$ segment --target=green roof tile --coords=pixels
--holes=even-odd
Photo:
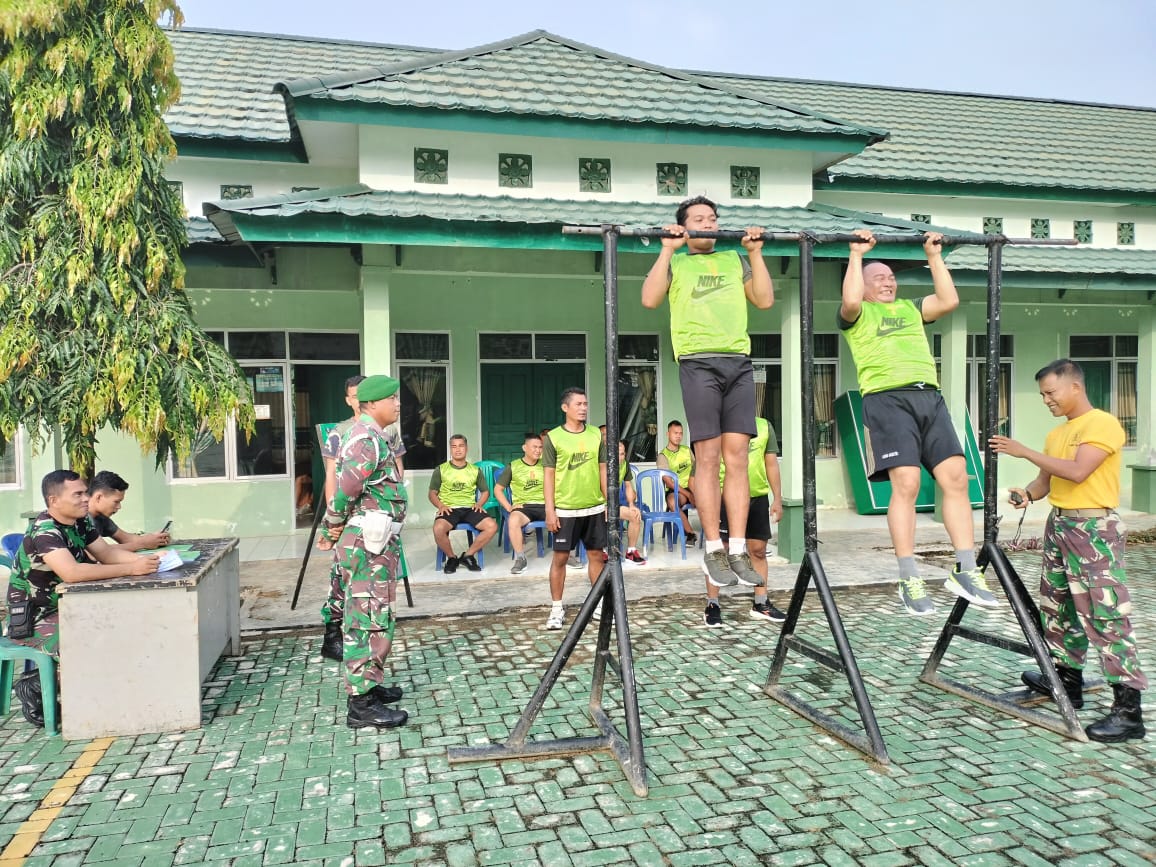
[[[206,217],[192,216],[185,219],[186,232],[189,244],[222,243],[224,239],[213,224]]]
[[[230,200],[205,203],[205,213],[228,240],[242,240],[232,216],[281,219],[307,215],[430,220],[451,223],[483,223],[532,226],[599,225],[609,219],[620,225],[649,227],[665,225],[672,219],[671,203],[618,202],[443,194],[373,190],[363,185],[300,194],[287,194],[258,199]],[[910,228],[908,221],[851,212],[833,214],[824,209],[746,205],[729,205],[719,209],[724,226],[738,228],[755,224],[774,231],[846,232],[866,226],[898,233],[920,234],[929,227]],[[842,244],[838,254],[846,254]]]
[[[1084,104],[1048,100],[927,91],[784,79],[708,75],[709,80],[770,99],[786,100],[860,124],[886,126],[891,137],[828,169],[836,187],[841,179],[867,179],[932,183],[996,184],[1013,186],[1156,192],[1156,110]]]
[[[1156,250],[1085,247],[1005,246],[1003,254],[1003,269],[1005,273],[1026,273],[1084,275],[1117,275],[1121,276],[1156,275]],[[953,271],[987,271],[986,248],[962,247],[949,252],[946,261]]]
[[[879,139],[886,133],[881,129],[858,126],[764,97],[736,93],[727,86],[620,56],[542,31],[536,31],[505,41],[462,51],[422,57],[408,64],[367,69],[360,72],[299,79],[280,86],[289,96],[454,111],[470,111],[633,123],[650,123],[813,134],[838,134]]]
[[[283,98],[273,90],[277,81],[411,60],[433,52],[423,49],[299,37],[184,29],[167,32],[174,49],[176,71],[181,81],[182,99],[166,113],[165,117],[173,136],[195,138],[239,138],[247,141],[289,142],[291,135]]]

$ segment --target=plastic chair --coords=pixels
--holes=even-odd
[[[9,533],[0,537],[0,547],[8,558],[14,567],[19,549],[24,537],[24,533]]]
[[[7,715],[11,708],[14,671],[14,663],[18,660],[34,663],[38,669],[44,708],[44,727],[50,735],[59,735],[57,715],[56,666],[55,660],[48,654],[14,642],[7,638],[0,638],[0,714]]]
[[[524,535],[528,536],[532,531],[536,537],[538,558],[544,557],[545,547],[544,534],[547,530],[545,521],[530,521],[523,528]],[[516,558],[509,538],[509,533],[503,530],[499,531],[501,535],[503,551],[511,555],[511,559]],[[509,512],[502,508],[502,516],[501,527],[505,528],[509,526]]]
[[[655,468],[642,471],[635,478],[635,483],[638,501],[643,514],[643,557],[648,556],[650,546],[653,542],[653,529],[655,524],[671,525],[671,535],[668,539],[668,550],[673,550],[673,542],[676,534],[680,543],[682,559],[686,560],[686,538],[679,511],[671,511],[666,508],[666,496],[668,492],[663,479],[670,480],[676,503],[679,487],[677,475],[673,471]]]
[[[467,547],[473,544],[474,539],[477,532],[473,525],[466,523],[461,523],[452,528],[451,532],[459,530],[466,532],[467,536]],[[442,571],[445,564],[445,556],[441,549],[437,547],[436,551],[435,566],[436,571]],[[484,549],[477,552],[478,565],[484,568]]]
[[[497,513],[492,516],[501,521],[501,506],[494,493],[494,488],[496,480],[506,466],[503,462],[488,460],[482,460],[475,464],[482,472],[489,490],[489,497],[483,507],[488,512],[493,511]]]

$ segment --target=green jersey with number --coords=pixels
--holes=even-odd
[[[909,299],[899,299],[890,303],[864,302],[858,319],[849,327],[842,328],[856,366],[861,394],[868,394],[920,383],[938,387],[936,368],[924,327],[920,307]]]
[[[671,260],[671,282],[669,292],[672,343],[676,360],[691,354],[725,354],[750,355],[750,340],[747,330],[747,302],[743,278],[744,273],[742,257],[733,250],[696,254],[675,254]]]
[[[543,448],[543,466],[555,469],[554,488],[554,505],[558,515],[568,517],[596,514],[606,504],[602,489],[600,464],[606,463],[606,448],[598,428],[587,425],[579,432],[570,432],[560,425],[548,433]]]

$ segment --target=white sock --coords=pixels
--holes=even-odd
[[[711,539],[706,539],[704,544],[705,546],[704,550],[708,553],[723,549],[723,545],[721,539],[709,540]]]
[[[746,549],[746,540],[731,537],[729,541],[729,555],[736,556],[743,553]]]
[[[627,548],[627,553],[635,552],[637,550],[636,547],[631,546]]]
[[[564,610],[562,601],[552,601],[552,612],[561,612]]]

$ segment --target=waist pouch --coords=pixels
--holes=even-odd
[[[359,516],[355,516],[348,522],[350,526],[360,527],[362,531],[362,539],[366,551],[375,555],[383,552],[390,542],[401,534],[404,522],[393,520],[392,516],[383,511],[375,510],[366,512]]]

